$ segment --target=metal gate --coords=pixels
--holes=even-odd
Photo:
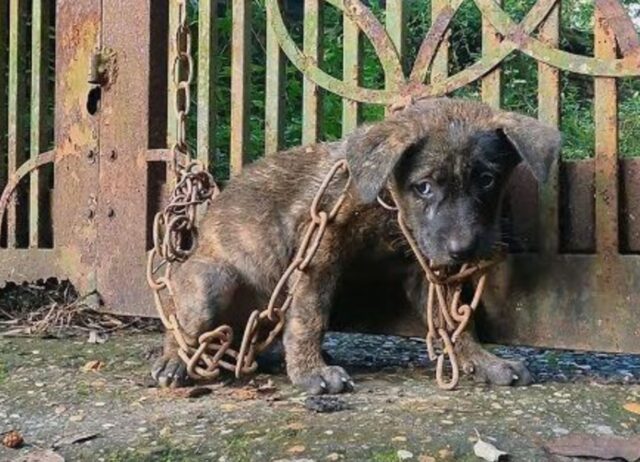
[[[640,160],[618,158],[617,78],[640,78],[640,39],[627,9],[617,0],[595,0],[594,56],[579,56],[560,49],[561,0],[537,0],[518,23],[493,0],[430,0],[432,23],[409,67],[406,62],[406,1],[304,0],[304,29],[300,38],[291,32],[283,7],[294,2],[271,0],[191,1],[198,17],[198,77],[193,99],[197,102],[196,155],[207,163],[216,147],[216,97],[214,90],[221,45],[215,37],[221,9],[231,8],[230,137],[227,153],[232,176],[249,160],[250,117],[255,111],[250,97],[252,7],[266,8],[264,135],[264,153],[269,154],[283,146],[286,66],[295,66],[303,76],[301,142],[312,143],[321,137],[323,95],[336,94],[342,98],[342,131],[345,135],[358,126],[362,104],[388,105],[402,98],[449,94],[479,81],[483,100],[498,108],[501,102],[502,62],[515,52],[537,60],[538,117],[551,124],[560,124],[560,72],[594,76],[595,158],[560,163],[549,184],[540,189],[525,171],[517,172],[507,204],[513,224],[535,223],[520,232],[529,235],[529,245],[514,254],[493,278],[494,286],[480,320],[493,340],[511,343],[640,352],[640,312],[636,305],[640,290]],[[50,277],[69,278],[81,293],[94,293],[102,308],[124,314],[155,315],[143,274],[153,214],[159,209],[171,183],[166,166],[176,126],[171,103],[177,89],[171,77],[174,51],[168,46],[176,18],[176,1],[58,0],[4,0],[0,6],[0,183],[4,188],[3,201],[8,202],[0,236],[0,281],[19,281]],[[449,75],[450,27],[463,2],[473,2],[482,15],[482,57],[473,64]],[[342,76],[331,75],[322,68],[323,9],[336,7],[343,15]],[[370,89],[362,84],[361,52],[364,41],[369,41],[379,58],[384,77],[384,87]],[[383,9],[384,21],[369,6],[373,3]]]

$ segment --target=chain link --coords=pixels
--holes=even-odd
[[[394,205],[388,205],[388,209],[396,211],[398,223],[402,232],[417,260],[424,272],[429,285],[427,301],[425,312],[427,327],[426,341],[429,359],[436,362],[436,381],[439,387],[446,390],[451,390],[457,386],[459,379],[459,365],[454,348],[455,343],[470,321],[473,313],[479,304],[486,285],[487,271],[498,262],[500,258],[472,265],[468,264],[462,265],[458,272],[449,275],[445,270],[433,270],[421,252],[410,230],[406,224],[403,211],[398,200],[398,193],[391,187],[389,191]],[[469,304],[461,302],[462,285],[467,281],[472,281],[474,277],[478,277],[472,300]],[[448,381],[445,377],[445,364],[448,361],[452,373]],[[436,353],[435,343],[439,343],[441,347],[441,353]]]

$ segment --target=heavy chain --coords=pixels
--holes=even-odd
[[[436,382],[441,389],[451,390],[457,386],[459,379],[459,365],[454,348],[455,342],[468,325],[474,312],[479,304],[486,284],[486,274],[489,268],[497,263],[498,259],[472,265],[468,264],[462,265],[459,271],[453,274],[449,274],[444,270],[433,270],[423,255],[404,219],[404,214],[399,202],[397,192],[391,187],[389,192],[395,205],[388,205],[379,200],[385,208],[396,211],[398,224],[405,238],[409,244],[417,260],[424,272],[429,285],[425,313],[427,327],[426,342],[429,359],[436,362]],[[464,303],[460,300],[464,282],[472,280],[474,276],[478,278],[471,303]],[[448,360],[451,370],[451,376],[448,381],[445,377],[445,364]],[[441,343],[441,353],[436,353],[435,342]]]

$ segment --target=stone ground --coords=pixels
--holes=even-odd
[[[375,336],[332,334],[325,345],[334,362],[348,367],[357,382],[357,392],[340,397],[347,408],[333,413],[316,413],[305,408],[305,396],[291,387],[281,371],[257,374],[252,383],[229,382],[226,386],[215,386],[209,395],[188,398],[183,392],[153,389],[148,378],[149,362],[161,341],[159,334],[119,334],[103,344],[87,344],[85,339],[48,339],[22,338],[0,339],[0,434],[14,428],[23,434],[26,444],[21,450],[0,447],[0,460],[13,460],[55,445],[55,452],[69,461],[177,461],[186,460],[241,461],[365,461],[384,462],[401,460],[430,461],[476,461],[472,448],[477,434],[511,454],[511,461],[569,460],[553,458],[542,448],[549,439],[572,432],[629,436],[640,431],[640,416],[622,408],[627,403],[640,401],[640,357],[590,354],[519,348],[494,348],[499,355],[525,358],[540,382],[530,387],[518,389],[484,387],[465,379],[457,391],[443,392],[434,387],[433,369],[427,367],[423,344],[417,340]],[[88,441],[71,443],[76,437],[98,435]]]

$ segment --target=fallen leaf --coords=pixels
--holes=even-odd
[[[193,399],[201,397],[212,393],[211,389],[207,387],[188,387],[184,388],[161,388],[157,389],[157,393],[159,396],[166,397],[188,399]]]
[[[507,459],[508,455],[507,453],[498,449],[493,445],[478,438],[478,439],[474,446],[474,454],[478,457],[483,459],[489,462],[499,462]]]
[[[302,430],[306,428],[306,425],[300,422],[293,422],[289,424],[285,427],[286,429],[297,431]]]
[[[306,447],[302,445],[295,445],[286,450],[288,451],[286,452],[293,454],[299,454],[305,451],[306,449]]]
[[[90,360],[92,361],[88,361],[85,365],[81,367],[81,371],[84,372],[96,372],[101,370],[105,365],[102,361],[98,360]]]
[[[101,434],[97,433],[80,433],[61,438],[52,444],[52,449],[57,449],[61,447],[70,445],[78,443],[82,443],[96,438]]]
[[[65,462],[65,459],[61,455],[57,453],[52,450],[46,449],[48,450],[36,450],[14,460],[13,462]]]
[[[640,434],[629,438],[607,435],[571,434],[555,439],[548,443],[545,447],[548,451],[554,454],[573,457],[588,457],[604,459],[614,459],[618,458],[634,462],[640,459]]]
[[[420,455],[418,458],[418,462],[436,462],[436,460],[434,457],[426,455]]]
[[[5,447],[15,449],[20,448],[24,444],[24,440],[22,436],[17,430],[12,430],[4,434],[2,439],[2,443]]]
[[[258,391],[254,388],[243,387],[239,388],[232,389],[229,393],[230,396],[235,399],[240,401],[253,400],[258,399]]]
[[[639,414],[640,416],[640,403],[633,402],[629,402],[624,405],[624,409],[632,413]]]

